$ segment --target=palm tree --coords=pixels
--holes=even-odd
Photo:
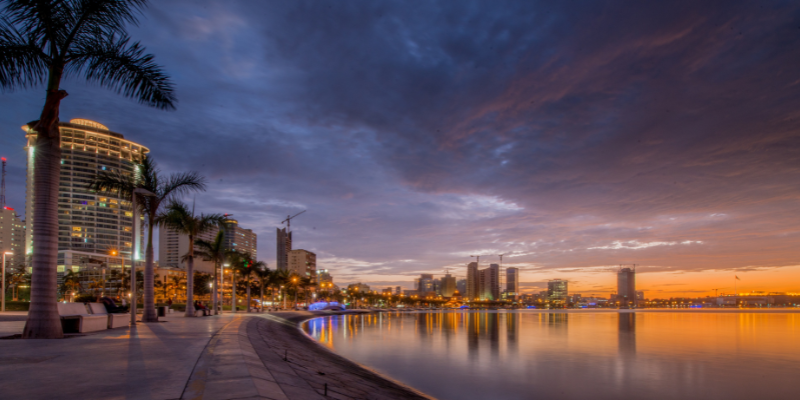
[[[180,234],[187,235],[189,239],[189,243],[194,243],[198,235],[208,231],[217,226],[221,227],[224,220],[223,216],[219,214],[205,214],[195,215],[194,206],[190,212],[185,203],[174,201],[168,205],[166,213],[158,217],[157,222],[159,226],[178,232]],[[186,263],[187,267],[186,300],[186,307],[185,316],[190,317],[195,317],[193,294],[193,286],[195,249],[194,246],[190,246],[187,254],[182,257],[182,261]]]
[[[135,189],[144,189],[154,194],[149,196],[141,196],[137,201],[146,217],[147,221],[147,243],[146,247],[144,276],[145,284],[142,322],[157,322],[158,318],[155,310],[154,295],[154,271],[153,230],[163,204],[191,191],[205,190],[205,179],[195,172],[181,173],[175,173],[166,178],[162,177],[156,164],[151,157],[146,157],[139,165],[139,176],[130,176],[120,170],[116,171],[102,171],[95,176],[90,185],[90,189],[100,192],[104,191],[117,192],[124,198],[129,198]]]
[[[245,278],[247,307],[246,312],[250,313],[251,296],[252,278],[256,273],[256,271],[260,271],[262,268],[266,268],[266,264],[263,262],[254,262],[249,253],[239,253],[241,261],[237,268],[243,278]]]
[[[225,246],[225,235],[223,230],[220,230],[214,240],[210,242],[200,239],[195,239],[195,245],[198,249],[194,250],[196,256],[200,257],[205,261],[212,261],[214,264],[214,275],[212,293],[212,304],[214,311],[214,315],[218,314],[217,300],[218,288],[218,270],[225,260],[228,253]]]
[[[272,301],[274,305],[274,289],[276,288],[280,289],[283,286],[287,285],[291,278],[292,274],[288,269],[278,269],[272,274],[271,279],[271,284],[273,289]]]
[[[52,0],[3,0],[5,6],[0,18],[0,87],[7,91],[45,85],[46,96],[39,120],[29,124],[36,133],[34,168],[34,207],[32,276],[30,309],[22,338],[62,338],[63,334],[57,309],[57,257],[58,213],[57,206],[61,157],[59,122],[59,104],[68,94],[61,86],[62,78],[79,76],[147,105],[161,109],[173,109],[175,100],[172,84],[153,59],[138,42],[131,43],[125,29],[126,24],[137,24],[139,16],[146,4],[146,0],[92,0],[74,1]]]
[[[178,296],[178,294],[181,288],[186,284],[185,279],[181,276],[171,276],[170,279],[169,285],[173,292],[173,295],[177,302]]]
[[[62,286],[61,290],[66,297],[68,293],[70,298],[74,302],[74,296],[72,293],[77,290],[81,293],[81,286],[79,282],[79,276],[72,270],[68,270],[64,275],[62,279]]]
[[[270,279],[273,274],[273,272],[268,268],[266,263],[262,262],[258,262],[254,267],[253,273],[258,280],[259,285],[260,289],[260,311],[263,312],[265,307],[263,305],[264,301],[264,290]]]

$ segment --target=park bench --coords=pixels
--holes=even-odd
[[[104,315],[93,315],[89,313],[86,307],[83,303],[57,303],[58,310],[62,325],[62,328],[65,333],[80,333],[98,331],[107,329],[108,321],[108,317]]]
[[[90,309],[92,311],[92,315],[103,315],[107,316],[107,328],[110,329],[121,327],[128,327],[130,320],[130,313],[108,313],[106,308],[104,304],[100,303],[89,303]]]

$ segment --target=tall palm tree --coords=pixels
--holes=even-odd
[[[241,262],[237,268],[241,276],[245,278],[246,292],[246,303],[247,305],[246,312],[250,312],[251,297],[252,279],[256,272],[266,267],[265,262],[255,262],[249,253],[240,253]]]
[[[127,24],[135,25],[146,4],[146,0],[2,0],[3,8],[0,19],[0,87],[8,91],[44,85],[46,90],[44,105],[38,120],[29,124],[37,135],[34,147],[34,206],[33,243],[31,303],[22,338],[62,338],[63,334],[56,305],[57,299],[57,257],[58,213],[57,206],[61,157],[60,136],[58,124],[60,103],[69,94],[60,86],[63,78],[81,76],[88,81],[98,84],[139,102],[160,109],[173,109],[175,100],[172,84],[153,59],[138,42],[131,43],[125,28]]]
[[[272,301],[274,305],[274,289],[276,288],[280,289],[283,286],[287,286],[290,281],[292,274],[288,269],[277,269],[273,274],[271,278],[271,282],[273,287],[273,294]]]
[[[260,289],[260,311],[263,312],[264,310],[264,291],[265,287],[269,284],[269,281],[273,273],[267,266],[267,264],[263,262],[258,262],[254,268],[253,274],[255,275],[258,280],[259,285]]]
[[[195,246],[199,249],[195,250],[195,255],[200,257],[205,261],[212,261],[214,264],[214,275],[212,291],[212,304],[214,311],[214,315],[218,314],[217,300],[219,278],[218,277],[218,270],[226,259],[228,252],[225,246],[225,234],[223,230],[220,230],[214,240],[209,242],[201,239],[195,239]]]
[[[194,211],[194,206],[190,212],[188,208],[183,202],[173,201],[167,206],[167,211],[158,218],[157,223],[160,226],[188,236],[190,243],[194,243],[198,235],[208,231],[217,226],[221,227],[224,220],[224,216],[217,214],[204,214],[196,215]],[[187,268],[186,297],[186,309],[185,316],[190,317],[195,317],[193,294],[193,289],[195,246],[191,245],[186,255],[182,256],[182,261],[186,262]]]
[[[90,184],[90,189],[100,192],[104,191],[117,192],[123,198],[129,198],[135,189],[142,188],[154,194],[150,196],[141,196],[137,201],[141,208],[147,221],[147,241],[145,255],[144,283],[143,322],[157,322],[158,318],[156,313],[154,299],[154,267],[153,230],[163,205],[177,197],[192,191],[205,190],[205,179],[196,172],[174,173],[166,177],[161,176],[160,171],[152,157],[146,157],[138,164],[139,172],[137,176],[131,176],[120,170],[114,171],[103,171],[97,174]]]

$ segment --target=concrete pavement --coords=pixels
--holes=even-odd
[[[0,340],[0,397],[34,399],[72,398],[89,399],[237,399],[251,398],[289,400],[322,399],[403,399],[426,398],[420,394],[382,377],[334,354],[315,343],[297,329],[297,322],[319,314],[305,312],[286,312],[270,314],[228,313],[213,317],[184,318],[181,314],[169,314],[162,322],[142,324],[58,340]],[[24,322],[7,315],[0,315],[0,333],[21,333]],[[283,353],[289,349],[289,361],[283,361]]]

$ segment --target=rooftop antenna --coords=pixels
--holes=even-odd
[[[6,167],[7,158],[3,157],[0,159],[2,162],[2,179],[0,182],[0,209],[4,209],[6,204],[5,189]]]
[[[305,212],[307,211],[305,210],[304,210],[299,213],[298,213],[293,216],[288,216],[287,214],[287,219],[286,219],[280,223],[282,224],[285,223],[287,224],[287,231],[288,231],[292,230],[290,228],[291,219],[295,218],[296,217]]]

